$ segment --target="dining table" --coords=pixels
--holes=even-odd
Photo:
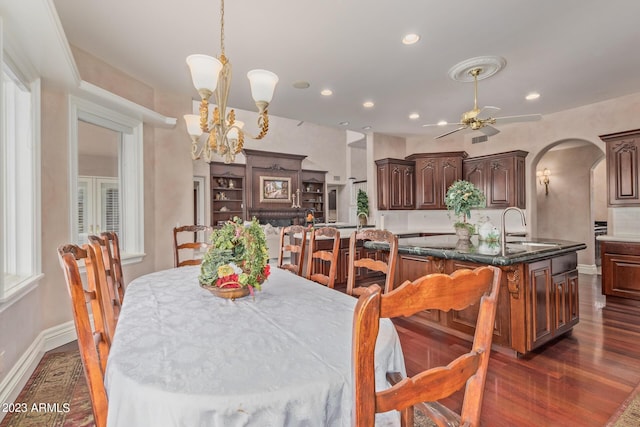
[[[112,427],[139,427],[332,426],[351,426],[353,409],[352,328],[356,298],[272,266],[271,274],[260,290],[249,296],[233,300],[218,297],[198,284],[199,266],[180,267],[151,273],[136,278],[128,285],[108,359],[105,381],[109,404],[107,426]],[[376,389],[387,388],[386,371],[405,372],[404,358],[396,329],[389,319],[382,320],[376,345]],[[376,426],[396,426],[400,424],[398,412],[392,411],[377,415]]]

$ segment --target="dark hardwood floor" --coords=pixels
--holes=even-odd
[[[555,426],[603,426],[640,381],[640,316],[622,313],[603,308],[605,301],[601,293],[600,276],[579,275],[580,321],[571,335],[560,338],[524,358],[519,358],[492,351],[481,419],[484,426],[498,427]],[[469,342],[438,331],[428,329],[403,319],[396,322],[403,348],[408,375],[424,369],[425,364],[433,366],[444,362],[461,353],[460,347],[469,348]],[[448,402],[459,410],[461,395],[456,393]]]

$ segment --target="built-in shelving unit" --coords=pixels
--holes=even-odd
[[[237,216],[244,220],[246,216],[245,203],[245,166],[237,164],[214,163],[210,163],[211,191],[211,225],[215,227],[223,224],[224,222]]]

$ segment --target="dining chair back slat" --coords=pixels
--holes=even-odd
[[[321,227],[315,229],[310,232],[309,245],[309,253],[306,272],[306,278],[309,279],[333,289],[335,282],[337,271],[337,263],[339,254],[340,236],[339,230],[333,227]],[[316,249],[318,244],[318,237],[332,240],[332,251]],[[326,264],[326,263],[328,263],[328,270]],[[323,273],[327,270],[327,274]]]
[[[203,258],[197,257],[185,258],[187,257],[183,254],[187,252],[193,254],[198,251],[206,251],[211,245],[206,242],[206,234],[212,232],[212,227],[201,225],[187,225],[173,228],[174,256],[174,267],[180,267],[194,265],[200,265]],[[205,233],[204,240],[198,240],[198,233]],[[188,236],[186,242],[184,236]]]
[[[407,281],[393,291],[383,294],[379,285],[373,285],[363,291],[354,311],[352,357],[355,392],[354,426],[359,427],[374,426],[376,413],[397,410],[401,412],[401,426],[406,427],[413,426],[414,408],[428,417],[438,426],[478,426],[491,348],[501,276],[500,268],[487,266],[473,270],[463,269],[450,274],[433,274],[424,276],[412,282]],[[390,388],[376,390],[374,358],[380,318],[408,317],[424,310],[457,311],[463,310],[475,304],[479,304],[474,337],[470,350],[443,366],[432,366],[407,379],[397,372],[386,373]],[[464,388],[462,408],[459,413],[438,402]]]
[[[91,264],[87,267],[87,271],[91,268],[95,270],[96,282],[96,286],[100,286],[100,292],[102,311],[102,317],[104,322],[105,330],[108,335],[109,341],[111,342],[115,333],[117,322],[121,309],[121,304],[118,293],[115,287],[115,283],[111,274],[113,267],[109,268],[108,266],[111,261],[110,251],[108,247],[108,240],[92,235],[88,237],[89,243],[87,246],[92,250],[95,255],[95,260],[91,259],[84,264]]]
[[[364,269],[385,274],[385,280],[383,289],[384,293],[388,293],[393,289],[395,277],[395,273],[398,251],[398,241],[397,236],[387,230],[371,229],[362,229],[352,233],[350,237],[349,245],[347,286],[346,293],[353,296],[359,296],[368,286],[359,286],[356,284],[357,274],[357,269]],[[360,257],[360,242],[371,241],[387,243],[390,246],[388,251],[377,251],[374,253],[386,257],[386,259],[374,259],[364,256]]]
[[[110,258],[110,269],[111,277],[113,281],[113,285],[116,290],[120,305],[122,305],[125,292],[125,287],[123,274],[119,240],[117,233],[112,231],[113,232],[103,232],[100,236],[106,240]]]
[[[299,225],[291,225],[293,226],[282,227],[280,234],[280,238],[278,262],[278,267],[292,272],[300,276],[302,275],[303,271],[306,241],[306,228]],[[301,243],[297,245],[293,240],[300,237]],[[286,263],[285,256],[288,251],[290,258]],[[287,238],[289,239],[289,243],[284,243]]]

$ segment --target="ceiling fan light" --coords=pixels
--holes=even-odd
[[[250,82],[252,96],[255,102],[263,102],[270,103],[273,97],[275,87],[279,80],[278,76],[274,73],[270,71],[259,69],[248,71],[247,76]]]
[[[218,80],[218,76],[223,66],[223,65],[217,58],[201,54],[195,54],[187,57],[186,61],[190,69],[194,87],[199,91],[204,90],[211,92],[214,92],[217,86]]]

